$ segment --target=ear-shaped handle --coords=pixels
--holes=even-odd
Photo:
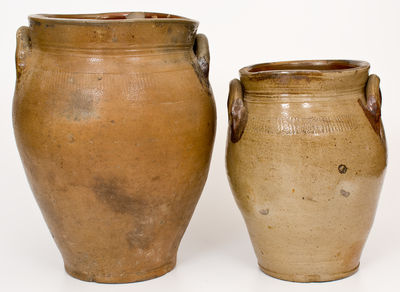
[[[30,54],[31,50],[31,44],[30,31],[28,27],[24,26],[22,26],[17,30],[16,39],[17,42],[16,47],[16,51],[15,56],[16,64],[17,80],[18,80],[26,67],[27,63],[27,59]]]
[[[208,78],[209,72],[210,57],[208,40],[206,36],[203,34],[197,34],[196,37],[194,47],[194,51],[197,58],[198,63],[205,77]]]
[[[230,132],[230,138],[233,143],[238,142],[241,138],[243,134],[246,124],[247,124],[248,114],[247,108],[245,106],[243,98],[243,91],[241,82],[237,79],[233,79],[230,83],[230,87],[228,101],[228,112]]]
[[[381,104],[382,100],[380,88],[380,79],[377,75],[373,74],[371,76],[370,74],[366,87],[366,107],[368,110],[374,117],[375,122],[379,121],[381,117]]]
[[[359,102],[363,109],[367,117],[376,133],[380,135],[382,125],[381,120],[381,106],[382,100],[380,86],[380,79],[377,75],[373,74],[369,76],[365,90],[365,94],[366,98],[365,103],[359,99]]]

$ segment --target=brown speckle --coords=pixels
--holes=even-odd
[[[74,137],[70,132],[67,136],[67,137],[69,143],[74,143],[75,142],[75,138]]]
[[[160,176],[155,176],[154,178],[153,176],[151,180],[153,181],[156,181],[160,179]]]
[[[341,189],[340,192],[341,195],[347,198],[348,197],[350,196],[350,192],[346,191],[343,189]]]
[[[316,200],[311,197],[303,197],[303,201],[305,198],[305,200],[313,202],[317,202],[317,200]]]
[[[296,192],[295,191],[294,187],[292,190],[292,193]]]
[[[348,168],[347,167],[346,165],[342,164],[341,163],[338,167],[338,169],[339,173],[344,174],[346,173]]]
[[[31,24],[39,26],[41,26],[41,22],[35,20],[31,20]]]

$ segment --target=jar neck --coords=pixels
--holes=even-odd
[[[114,51],[156,51],[185,50],[193,47],[193,45],[198,24],[194,21],[183,19],[150,19],[136,20],[120,19],[98,21],[76,20],[72,21],[70,20],[51,18],[40,18],[30,17],[31,42],[33,49],[77,51],[99,51],[112,53]]]

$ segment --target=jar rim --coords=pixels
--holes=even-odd
[[[185,22],[198,24],[198,21],[184,17],[172,14],[165,13],[151,12],[138,12],[110,12],[104,13],[82,14],[33,14],[28,16],[29,20],[40,21],[75,24],[73,23],[101,24],[108,23],[106,24],[126,22],[128,23],[137,22],[176,22],[180,23]]]
[[[266,76],[271,74],[306,75],[319,75],[333,73],[363,70],[367,70],[370,68],[370,64],[366,61],[352,60],[333,59],[331,60],[300,60],[276,62],[262,63],[257,64],[244,67],[239,70],[241,76],[258,77]]]

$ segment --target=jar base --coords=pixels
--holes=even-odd
[[[269,270],[263,267],[259,264],[261,271],[270,276],[278,279],[293,282],[301,282],[305,283],[310,282],[326,282],[330,281],[339,280],[350,276],[356,273],[359,268],[359,264],[352,270],[340,273],[330,274],[312,274],[308,275],[300,274],[283,274]]]
[[[151,270],[145,271],[140,271],[132,273],[126,274],[125,273],[118,275],[109,275],[90,273],[77,271],[65,266],[65,271],[71,276],[80,280],[90,282],[114,284],[130,283],[148,280],[162,276],[167,273],[174,269],[176,264],[176,260],[175,260],[160,267]]]

